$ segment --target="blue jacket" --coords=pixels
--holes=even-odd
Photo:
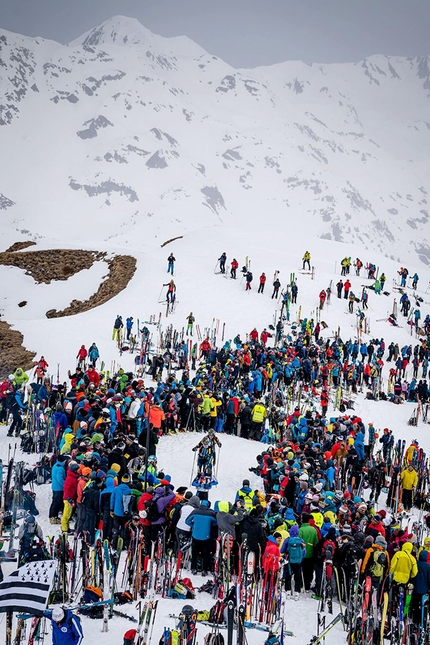
[[[187,518],[185,522],[187,525],[191,527],[191,534],[194,539],[204,541],[210,538],[212,526],[217,526],[217,522],[213,512],[209,509],[201,509],[199,508],[192,512]]]
[[[430,589],[430,565],[427,561],[428,553],[425,549],[419,553],[418,572],[417,576],[413,579],[414,589],[414,593],[421,594],[425,594],[429,593]]]
[[[131,489],[126,483],[122,483],[115,487],[112,493],[110,501],[110,506],[111,512],[113,509],[114,515],[120,517],[124,517],[125,515],[123,507],[123,495],[131,495]]]
[[[52,612],[45,613],[52,623],[52,635],[53,645],[81,645],[84,636],[80,620],[71,611],[66,609],[66,616],[64,621],[59,625],[52,620]]]
[[[52,479],[51,484],[52,491],[56,492],[63,491],[66,475],[65,466],[64,462],[56,462],[52,468],[51,475]]]
[[[37,400],[40,402],[44,400],[46,400],[47,401],[49,397],[49,394],[45,385],[41,385],[37,393]]]
[[[66,415],[62,412],[54,412],[53,417],[53,426],[55,431],[57,428],[58,423],[60,428],[63,432],[68,426],[68,420]]]

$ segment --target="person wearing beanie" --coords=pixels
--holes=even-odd
[[[191,490],[185,494],[190,496],[186,499],[184,503],[175,506],[174,512],[172,516],[172,522],[175,526],[176,542],[176,546],[177,552],[185,544],[190,541],[191,531],[191,527],[186,522],[187,518],[192,512],[200,507],[200,499],[196,496],[192,495]]]
[[[52,498],[49,510],[49,518],[51,524],[60,524],[61,522],[58,516],[59,512],[63,509],[63,492],[66,476],[66,463],[67,459],[65,456],[61,456],[53,466],[51,472],[51,480]]]
[[[368,548],[362,562],[361,572],[364,580],[367,576],[371,577],[373,586],[378,589],[388,570],[390,565],[390,559],[387,550],[387,544],[385,538],[379,534],[375,539],[373,544]]]
[[[306,543],[306,553],[302,562],[302,566],[305,591],[309,591],[313,577],[314,571],[314,550],[318,542],[318,534],[316,529],[309,524],[311,517],[308,513],[302,513],[302,523],[299,530],[299,537]]]
[[[299,537],[299,529],[297,525],[293,525],[290,530],[290,537],[283,542],[281,549],[281,555],[288,554],[288,565],[285,570],[285,588],[288,596],[291,595],[291,590],[292,579],[294,576],[294,596],[295,600],[299,600],[299,594],[301,590],[302,582],[302,563],[303,559],[306,554],[306,545],[302,538]]]
[[[112,546],[115,550],[117,546],[118,537],[124,537],[124,528],[126,523],[129,518],[130,511],[129,506],[131,502],[131,490],[129,486],[130,478],[128,474],[124,474],[121,479],[121,483],[113,489],[110,499],[110,514],[113,519],[112,530]]]
[[[74,461],[70,461],[68,465],[63,491],[63,512],[61,522],[61,530],[66,533],[69,531],[69,523],[76,505],[77,493],[77,487],[79,475],[79,464]]]
[[[235,504],[239,500],[241,500],[245,509],[249,512],[258,502],[255,497],[255,494],[250,486],[250,483],[248,479],[243,480],[242,488],[237,491],[235,499]]]
[[[419,553],[418,560],[418,572],[413,582],[414,586],[412,601],[412,608],[414,619],[414,623],[418,625],[420,624],[422,612],[422,599],[424,594],[429,594],[430,590],[430,563],[428,560],[428,551],[424,549]]]
[[[391,562],[390,571],[393,582],[405,585],[418,574],[418,567],[416,559],[412,554],[412,544],[409,542],[405,542],[402,546],[401,550],[395,553]]]
[[[412,506],[413,498],[413,493],[417,485],[418,479],[417,473],[411,463],[401,472],[402,498],[402,503],[405,511],[410,511]]]
[[[84,637],[80,619],[69,609],[58,606],[56,606],[52,611],[48,610],[43,613],[52,622],[52,640],[55,645],[81,645]]]

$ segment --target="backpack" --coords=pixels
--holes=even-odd
[[[163,514],[159,512],[157,505],[157,502],[155,498],[150,499],[145,505],[146,517],[147,520],[151,522],[155,522],[163,516]]]
[[[103,596],[102,592],[100,588],[95,586],[89,586],[85,588],[83,596],[83,601],[85,605],[90,605],[94,603],[99,602],[103,600]],[[98,605],[93,607],[84,608],[80,610],[81,613],[92,618],[99,618],[103,617],[103,605]]]
[[[204,644],[207,645],[224,645],[224,638],[223,636],[220,632],[216,633],[211,632],[213,633],[208,633],[204,638]]]
[[[289,539],[287,547],[288,551],[289,561],[292,564],[300,564],[303,559],[303,552],[302,541],[300,537],[294,537]]]
[[[377,578],[381,579],[384,573],[385,563],[386,565],[387,559],[386,554],[381,551],[375,550],[371,556],[371,564],[369,567],[369,572],[371,576]]]
[[[347,549],[342,567],[349,571],[356,570],[357,565],[359,558],[359,549],[355,544],[351,544]]]
[[[333,560],[333,555],[336,547],[334,542],[330,540],[326,540],[323,545],[323,548],[322,553],[323,557],[326,562],[332,562]]]
[[[128,516],[132,514],[133,500],[134,496],[130,493],[131,494],[124,494],[122,498],[122,504],[124,515]]]

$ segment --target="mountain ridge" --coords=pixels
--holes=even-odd
[[[315,237],[349,243],[354,241],[373,251],[396,259],[406,255],[430,264],[429,217],[426,186],[429,168],[430,119],[427,115],[430,85],[430,57],[409,58],[376,56],[354,64],[324,65],[289,61],[272,66],[237,70],[184,37],[169,39],[154,35],[137,21],[119,16],[106,21],[67,45],[0,32],[0,141],[9,161],[0,183],[0,207],[5,221],[48,238],[60,212],[65,224],[78,216],[91,240],[99,229],[94,216],[102,216],[106,240],[131,244],[142,235],[149,240],[165,229],[171,236],[208,226],[222,226],[224,221],[242,227],[264,214],[264,224],[293,238],[304,226]],[[81,240],[79,225],[72,235]]]

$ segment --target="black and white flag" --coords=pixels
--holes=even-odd
[[[56,562],[52,560],[38,561],[28,563],[18,569],[4,579],[0,584],[0,612],[6,612],[10,611],[30,613],[37,616],[41,616],[46,608],[51,587],[56,569]]]

